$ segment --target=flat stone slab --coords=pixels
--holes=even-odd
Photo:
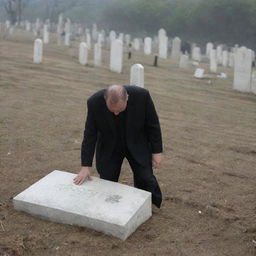
[[[81,226],[87,227],[119,238],[124,240],[132,233],[143,223],[152,216],[151,199],[151,193],[126,185],[97,178],[92,176],[92,181],[88,181],[80,185],[74,185],[73,178],[77,175],[72,173],[55,170],[16,196],[13,200],[14,208],[40,218],[55,222]]]

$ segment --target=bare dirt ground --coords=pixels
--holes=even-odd
[[[124,67],[122,75],[108,71],[109,53],[104,51],[103,67],[93,68],[92,51],[89,56],[89,66],[84,67],[78,63],[77,48],[69,48],[52,43],[44,46],[44,58],[42,64],[36,65],[32,63],[33,37],[26,35],[14,35],[6,38],[0,37],[0,176],[1,183],[0,196],[0,255],[70,255],[74,256],[95,255],[164,255],[187,256],[247,256],[256,255],[256,192],[256,95],[240,93],[232,89],[232,69],[221,69],[229,75],[227,79],[216,78],[200,80],[193,78],[194,66],[187,70],[182,70],[169,60],[160,60],[159,67],[152,67],[153,57],[135,53],[130,61],[124,54]],[[35,218],[13,209],[12,198],[32,184],[55,169],[78,173],[80,166],[80,149],[86,112],[86,99],[94,92],[111,84],[129,84],[130,65],[141,62],[145,69],[145,87],[149,89],[154,100],[161,121],[165,151],[162,167],[155,172],[165,196],[161,210],[153,214],[152,218],[142,225],[125,242],[86,228],[53,223]],[[120,182],[132,185],[132,176],[128,165],[125,161]],[[97,176],[95,169],[92,175]],[[202,66],[208,70],[208,65]]]

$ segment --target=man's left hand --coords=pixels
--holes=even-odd
[[[152,154],[152,163],[153,167],[158,168],[159,168],[162,160],[162,153],[155,153],[157,154]]]

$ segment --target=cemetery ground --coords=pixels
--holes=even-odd
[[[0,154],[1,158],[0,165],[1,188],[0,193],[0,255],[70,255],[74,256],[95,255],[123,255],[228,256],[248,256],[256,254],[256,207],[255,203],[256,173],[256,95],[237,92],[232,89],[232,70],[227,68],[220,69],[228,75],[227,79],[218,78],[214,75],[207,79],[198,80],[193,78],[194,66],[184,71],[169,59],[159,61],[159,67],[152,67],[153,56],[146,56],[135,51],[130,61],[125,53],[123,72],[119,74],[108,71],[109,53],[104,51],[103,67],[93,68],[92,50],[89,54],[89,66],[81,66],[78,62],[78,49],[73,47],[69,48],[51,43],[44,46],[43,64],[32,64],[33,50],[33,37],[18,35],[0,39]],[[164,144],[164,158],[161,168],[154,170],[165,197],[162,207],[159,211],[154,210],[153,217],[141,225],[125,242],[86,228],[54,223],[35,218],[13,209],[12,198],[32,184],[55,169],[78,173],[80,166],[80,146],[82,139],[86,110],[86,99],[94,92],[111,84],[129,84],[130,66],[136,63],[142,64],[145,69],[145,88],[149,89],[158,112],[161,124]],[[125,160],[122,170],[121,183],[132,185],[132,174],[129,166]],[[201,64],[201,68],[209,69],[208,64]],[[97,176],[94,168],[91,175]]]

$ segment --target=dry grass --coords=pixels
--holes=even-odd
[[[212,79],[198,80],[192,77],[194,66],[187,70],[182,70],[169,60],[160,60],[160,66],[155,69],[152,65],[154,56],[146,56],[135,52],[131,61],[124,55],[124,68],[122,74],[111,73],[108,68],[109,52],[104,50],[104,59],[102,68],[94,68],[90,52],[90,65],[85,67],[78,64],[77,55],[77,48],[68,48],[51,43],[45,46],[43,63],[39,65],[32,64],[33,40],[32,36],[19,34],[0,39],[0,152],[1,156],[0,227],[0,255],[125,255],[187,255],[192,256],[255,255],[256,226],[255,222],[256,152],[256,95],[240,93],[232,89],[232,70],[223,69],[228,75],[227,79]],[[150,90],[161,120],[165,151],[163,165],[155,173],[161,185],[165,198],[162,209],[157,213],[124,242],[88,229],[52,223],[34,218],[13,210],[11,198],[45,175],[55,169],[77,172],[80,167],[80,148],[86,111],[86,99],[94,92],[111,84],[129,84],[129,74],[130,66],[135,63],[141,63],[145,69],[145,87]],[[125,161],[120,182],[132,185],[132,175]],[[201,66],[208,69],[207,64]]]

